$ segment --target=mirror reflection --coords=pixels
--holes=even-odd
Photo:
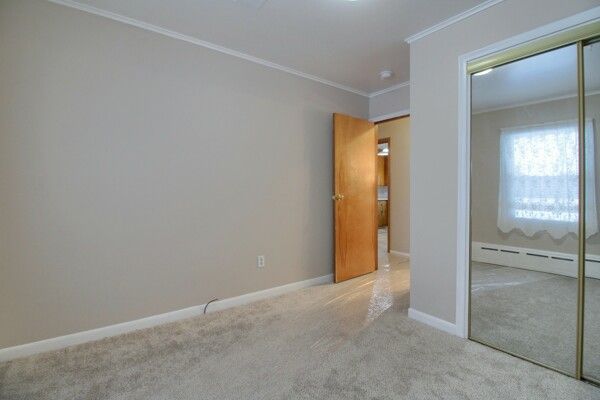
[[[576,342],[579,200],[577,61],[576,45],[572,45],[477,73],[472,76],[471,155],[471,259],[470,338],[572,375],[575,369]],[[588,178],[589,183],[586,237],[595,244],[589,251],[600,254],[596,206],[594,151],[592,144]],[[589,143],[593,143],[593,125],[590,121],[588,134]]]

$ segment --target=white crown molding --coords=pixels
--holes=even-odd
[[[406,81],[399,84],[394,85],[382,90],[370,93],[367,97],[372,98],[376,96],[391,92],[404,87],[410,86],[410,81]]]
[[[566,99],[575,98],[579,95],[575,94],[569,94],[567,95],[558,96],[540,100],[536,100],[518,103],[513,104],[504,106],[489,108],[473,111],[471,115],[476,115],[498,111],[511,109],[528,106],[542,104]],[[600,90],[593,90],[585,93],[585,96],[595,96],[600,94]]]
[[[405,109],[397,112],[392,113],[378,116],[369,118],[369,121],[375,123],[392,119],[402,117],[409,116],[410,114],[410,109]]]
[[[357,89],[291,68],[235,50],[206,41],[158,26],[119,14],[97,8],[93,6],[81,3],[71,0],[47,0],[50,2],[106,18],[142,29],[157,33],[175,39],[184,41],[189,43],[248,61],[320,83],[332,87],[365,97],[370,98],[382,94],[390,92],[409,85],[409,81],[398,84],[382,90],[370,93]]]
[[[140,319],[94,329],[7,348],[0,349],[0,362],[25,357],[36,354],[60,349],[80,344],[98,340],[160,325],[194,317],[200,317],[204,312],[205,304],[203,304]],[[329,274],[315,278],[296,282],[235,297],[216,301],[211,303],[207,311],[209,313],[215,312],[261,300],[267,299],[300,289],[312,286],[333,283],[333,275]]]
[[[239,58],[300,77],[368,98],[369,94],[366,92],[313,75],[309,74],[266,60],[209,42],[187,35],[182,34],[165,28],[128,17],[71,0],[47,0],[53,3],[61,5],[106,18],[150,31],[175,39],[180,40],[225,54]]]
[[[418,40],[431,34],[463,20],[471,16],[487,9],[491,7],[504,1],[505,0],[488,0],[474,7],[454,16],[442,21],[439,23],[413,35],[412,35],[405,39],[405,43],[406,42],[410,44]]]

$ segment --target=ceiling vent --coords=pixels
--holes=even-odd
[[[246,7],[255,9],[259,9],[265,4],[267,0],[233,0],[235,3]]]

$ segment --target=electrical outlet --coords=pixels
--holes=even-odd
[[[265,267],[265,257],[264,255],[261,255],[257,256],[257,266],[258,268],[262,268]]]

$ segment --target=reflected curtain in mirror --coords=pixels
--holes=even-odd
[[[506,234],[516,229],[531,237],[540,232],[546,232],[553,238],[558,240],[570,233],[578,235],[578,207],[579,203],[578,182],[579,177],[578,166],[578,120],[572,120],[543,124],[502,129],[500,137],[500,169],[498,211],[498,228]],[[586,184],[588,188],[586,192],[586,238],[598,232],[598,226],[596,202],[593,121],[589,118],[586,122]]]

